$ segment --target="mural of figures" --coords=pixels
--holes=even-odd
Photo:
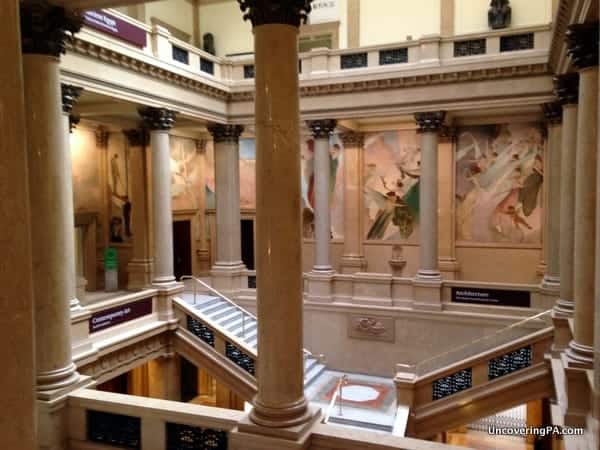
[[[366,216],[366,239],[371,240],[407,240],[416,241],[418,237],[419,208],[420,160],[420,151],[416,132],[411,130],[401,131],[389,131],[367,135],[365,139],[364,174],[364,192]]]
[[[338,136],[335,135],[330,138],[330,197],[331,219],[331,236],[334,240],[343,238],[344,219],[343,214],[343,145]],[[303,237],[310,239],[314,238],[314,210],[315,206],[314,175],[314,138],[308,137],[301,141],[302,175],[302,191],[303,211],[302,215],[303,225]]]
[[[467,127],[459,130],[456,160],[456,220],[457,240],[487,243],[512,243],[537,244],[541,243],[543,168],[543,151],[544,145],[542,131],[539,125],[530,123]]]
[[[197,147],[195,140],[173,136],[170,137],[170,147],[171,192],[173,205],[173,209],[177,210],[192,209],[197,209],[200,204],[199,192],[203,187],[202,172],[202,168],[200,159],[202,156],[201,150]]]
[[[240,139],[240,162],[240,207],[243,209],[256,209],[256,158],[255,139]]]
[[[91,211],[96,212],[102,210],[102,204],[101,185],[99,173],[100,156],[95,141],[96,137],[93,131],[82,129],[75,129],[70,136],[73,182],[74,204],[75,212]]]
[[[129,194],[129,182],[128,149],[123,145],[113,146],[109,149],[108,179],[110,195],[110,209],[109,236],[110,242],[119,243],[130,241],[132,236],[131,227],[131,204]]]

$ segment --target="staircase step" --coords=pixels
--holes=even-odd
[[[250,318],[251,317],[246,314],[245,314],[240,310],[236,309],[225,316],[221,317],[219,321],[219,325],[224,327],[228,325],[230,325],[234,322],[239,321],[241,321],[241,315],[244,314],[249,320]]]
[[[304,362],[304,371],[305,373],[312,369],[318,362],[319,361],[315,358],[311,357],[307,357]]]
[[[305,388],[309,386],[311,384],[324,372],[326,368],[325,365],[321,364],[322,363],[317,363],[307,372],[305,372],[304,377],[304,386]]]
[[[245,340],[253,338],[257,333],[257,323],[250,324],[246,324],[245,329],[244,329],[241,324],[241,323],[236,326],[231,327],[228,331],[234,335]],[[244,337],[244,330],[246,335]]]
[[[224,301],[219,299],[219,302],[207,307],[201,309],[202,313],[212,318],[214,314],[216,314],[220,311],[231,306],[228,303]]]
[[[389,425],[379,424],[366,422],[350,419],[334,416],[329,417],[329,423],[333,423],[341,425],[345,425],[357,428],[381,431],[389,433],[393,432],[393,427]]]
[[[238,309],[234,306],[228,304],[222,308],[216,312],[215,312],[210,315],[211,319],[217,322],[218,322],[223,318],[233,312],[238,311]]]

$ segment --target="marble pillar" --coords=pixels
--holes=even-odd
[[[0,217],[0,245],[5,263],[0,273],[3,300],[0,304],[0,357],[4,368],[0,388],[3,412],[0,440],[0,447],[6,449],[37,450],[38,428],[31,425],[36,422],[35,381],[34,309],[32,251],[30,232],[32,219],[29,207],[25,109],[23,94],[23,78],[19,28],[19,1],[10,0],[2,3],[2,25],[0,29],[0,60],[9,62],[0,71],[0,110],[4,112],[0,124],[0,180]]]
[[[443,279],[451,280],[456,279],[460,270],[460,266],[456,258],[455,234],[455,226],[456,222],[455,213],[455,173],[447,168],[454,168],[457,142],[456,129],[449,127],[442,130],[438,147],[438,194],[439,198],[438,211],[438,227],[439,231],[438,240],[438,245],[439,253],[438,257],[439,269]]]
[[[203,187],[197,194],[198,204],[198,236],[199,246],[197,255],[199,266],[199,270],[197,274],[200,276],[207,276],[210,272],[210,266],[209,233],[207,227],[207,221],[206,214],[207,208],[206,191]],[[207,139],[200,139],[196,141],[196,152],[200,154],[197,169],[199,179],[205,179],[207,172],[206,149]]]
[[[333,274],[331,260],[331,210],[330,206],[331,190],[331,176],[330,137],[333,133],[338,122],[330,119],[307,121],[308,127],[311,131],[314,141],[314,153],[313,160],[315,203],[314,219],[315,239],[313,272],[320,274]]]
[[[310,11],[310,3],[303,1],[264,0],[253,1],[239,0],[245,19],[250,19],[253,26],[255,53],[255,93],[257,198],[256,217],[257,312],[259,325],[258,344],[260,351],[257,382],[258,390],[248,425],[240,425],[240,430],[261,434],[270,432],[263,430],[300,427],[309,422],[313,415],[304,394],[303,356],[302,247],[300,156],[298,54],[297,42],[300,23]],[[250,448],[234,438],[233,448]]]
[[[545,175],[547,182],[546,194],[547,198],[544,221],[545,231],[544,229],[545,260],[546,264],[540,292],[548,307],[554,305],[560,295],[560,217],[561,213],[560,194],[561,172],[560,168],[561,162],[562,130],[562,107],[560,101],[543,104],[543,110],[547,125],[547,148],[546,152],[547,168]]]
[[[129,290],[139,290],[149,286],[152,281],[152,261],[150,250],[149,221],[150,223],[148,187],[149,183],[146,150],[149,140],[148,130],[143,129],[132,129],[124,131],[129,147],[128,162],[131,192],[131,225],[133,241],[131,258],[127,266]]]
[[[210,124],[207,128],[213,137],[214,143],[215,177],[216,219],[216,260],[211,272],[212,283],[215,288],[222,291],[226,294],[234,295],[239,289],[247,288],[247,281],[246,268],[241,258],[241,227],[240,194],[239,151],[239,139],[244,127],[240,125],[218,124]]]
[[[343,253],[340,264],[342,273],[349,274],[366,271],[367,264],[362,245],[363,238],[362,221],[362,180],[363,158],[364,134],[356,132],[341,133],[340,137],[344,145],[344,240]]]
[[[169,285],[176,281],[174,277],[171,192],[170,153],[169,131],[175,123],[175,112],[162,108],[145,107],[139,110],[145,127],[150,130],[152,194],[152,216],[153,234],[152,238],[153,254],[153,274],[152,283],[158,286]]]
[[[576,170],[575,205],[574,290],[574,328],[573,339],[569,344],[567,355],[570,366],[591,368],[593,360],[595,272],[597,172],[598,132],[598,23],[570,25],[567,35],[568,52],[574,65],[579,71],[579,87]]]

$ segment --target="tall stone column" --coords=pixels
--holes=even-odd
[[[570,365],[591,368],[593,360],[595,271],[597,174],[598,130],[598,22],[594,23],[571,25],[567,33],[568,50],[574,65],[580,72],[577,138],[575,205],[574,290],[575,311],[574,316],[574,335],[566,354]]]
[[[544,276],[541,285],[541,296],[546,299],[546,307],[554,304],[560,295],[560,217],[561,213],[560,194],[560,186],[561,180],[560,175],[562,136],[562,107],[560,102],[544,103],[543,110],[547,123],[547,150],[546,154],[547,168],[545,175],[547,182],[547,200],[544,221],[545,225],[544,244],[546,249],[545,256],[546,263]]]
[[[246,268],[241,259],[241,225],[240,202],[239,149],[239,139],[244,127],[240,125],[218,124],[210,124],[207,128],[213,137],[214,143],[215,174],[216,218],[216,249],[216,259],[211,274],[214,287],[227,293],[233,293],[241,288],[247,288]]]
[[[311,416],[303,385],[303,336],[301,203],[298,56],[297,42],[300,23],[310,11],[310,0],[239,0],[245,19],[250,19],[253,26],[255,53],[255,108],[257,155],[257,203],[256,214],[257,250],[256,257],[258,290],[257,307],[259,325],[258,344],[260,354],[258,362],[258,391],[249,419],[259,427],[279,428],[299,426],[308,422]]]
[[[341,272],[349,274],[366,271],[367,262],[364,256],[362,244],[363,236],[361,215],[363,210],[362,205],[362,172],[364,137],[363,133],[347,132],[339,135],[344,145],[344,240],[343,255],[341,259]]]
[[[152,260],[150,252],[149,218],[149,203],[148,188],[149,182],[146,153],[146,147],[149,141],[148,131],[144,129],[131,129],[124,132],[128,142],[129,150],[129,171],[131,191],[131,225],[133,237],[133,245],[131,258],[127,266],[129,290],[138,290],[149,286],[152,281]]]
[[[457,140],[456,129],[453,127],[447,127],[442,130],[438,147],[438,225],[439,229],[438,240],[438,247],[439,253],[438,258],[441,275],[443,279],[456,279],[461,267],[456,259],[455,230],[456,221],[455,214],[455,160]]]
[[[152,238],[153,246],[153,276],[152,283],[156,285],[167,285],[176,281],[174,275],[173,252],[171,190],[170,154],[169,131],[175,123],[175,112],[162,108],[145,107],[139,110],[145,126],[150,132],[152,175],[152,212],[153,234]]]
[[[329,154],[330,144],[329,139],[334,131],[337,124],[336,120],[327,119],[321,120],[308,121],[307,124],[315,141],[314,150],[315,226],[315,245],[314,252],[315,256],[313,268],[313,272],[323,274],[331,274],[333,271],[331,263],[331,251],[330,247],[331,235],[331,220],[330,195],[331,185],[330,152]]]
[[[87,283],[83,274],[82,249],[81,235],[80,230],[75,230],[73,217],[73,222],[72,245],[66,249],[67,257],[64,262],[73,272],[73,291],[69,293],[71,310],[76,310],[81,309],[80,301],[84,302],[85,286]],[[69,179],[72,180],[71,152],[70,145],[70,137],[73,130],[74,124],[79,122],[79,118],[72,114],[73,108],[80,96],[83,89],[72,85],[65,84],[61,84],[62,112],[62,124],[65,152],[65,156],[69,161],[68,169]],[[71,206],[72,216],[74,213],[73,200]]]
[[[198,200],[198,226],[199,230],[198,235],[199,244],[198,253],[199,270],[198,274],[204,276],[208,274],[210,269],[210,257],[209,242],[207,228],[206,209],[207,211],[206,190],[203,186],[197,194]],[[207,139],[200,139],[196,141],[196,152],[200,154],[198,161],[198,165],[197,169],[199,178],[204,179],[207,173],[206,162],[206,149]]]

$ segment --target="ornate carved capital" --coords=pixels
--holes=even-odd
[[[95,133],[96,137],[96,146],[100,148],[107,148],[110,134],[109,133],[104,127],[100,126],[101,127],[98,127]]]
[[[364,134],[359,132],[355,132],[351,131],[352,132],[345,132],[340,134],[339,136],[344,145],[347,146],[364,147]]]
[[[75,104],[78,100],[84,88],[77,87],[72,85],[65,84],[61,84],[62,104],[62,109],[65,114],[70,114]]]
[[[244,12],[243,20],[250,20],[254,27],[267,24],[285,24],[299,27],[302,23],[306,23],[308,15],[311,11],[311,6],[312,0],[238,0],[241,11]]]
[[[560,124],[562,121],[562,104],[557,101],[556,102],[546,103],[542,105],[544,115],[548,123],[552,125]]]
[[[40,54],[58,57],[66,51],[65,42],[72,39],[73,35],[79,31],[83,23],[82,16],[72,11],[68,11],[61,7],[51,5],[45,0],[21,0],[20,5],[20,15],[23,54]]]
[[[576,68],[581,69],[598,65],[599,57],[598,53],[599,47],[599,26],[597,21],[592,23],[574,24],[569,26],[566,34],[567,52],[572,59],[573,64]]]
[[[337,124],[337,120],[333,119],[324,119],[322,120],[311,120],[307,121],[307,126],[309,127],[314,138],[318,139],[321,138],[328,138],[334,131]]]
[[[237,143],[242,132],[243,132],[244,128],[242,125],[222,124],[212,123],[207,126],[208,131],[212,134],[215,143],[228,142],[232,142]]]
[[[431,112],[415,113],[415,119],[417,123],[418,129],[417,131],[421,133],[426,132],[438,132],[442,131],[444,125],[444,121],[446,113],[445,111],[438,111],[436,112]]]
[[[150,141],[149,136],[148,130],[143,128],[134,129],[124,130],[123,133],[126,137],[128,141],[129,147],[143,147],[147,146]]]
[[[195,144],[196,152],[200,154],[204,154],[206,151],[207,140],[205,139],[199,139],[195,141]]]
[[[79,115],[75,114],[70,114],[69,117],[69,132],[72,133],[73,131],[77,126],[80,122],[81,119]]]
[[[170,130],[174,126],[176,115],[174,111],[163,108],[145,107],[138,110],[145,126],[150,130]]]
[[[578,104],[579,84],[579,74],[576,72],[554,77],[554,92],[563,106],[564,104]]]

